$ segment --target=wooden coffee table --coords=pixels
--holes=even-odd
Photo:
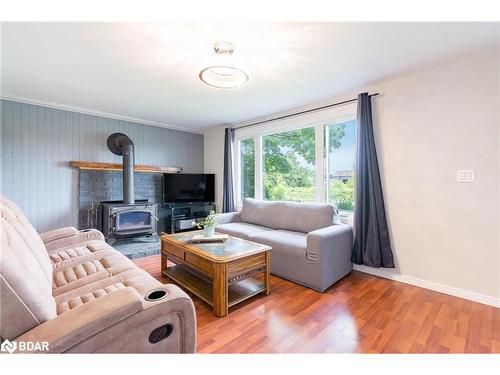
[[[270,253],[271,247],[231,236],[225,242],[209,243],[192,243],[193,235],[201,234],[201,230],[169,235],[165,234],[161,236],[162,248],[161,268],[163,274],[193,293],[213,307],[214,314],[219,317],[227,316],[228,308],[237,304],[259,293],[270,294]],[[167,260],[174,262],[174,266],[167,267]]]

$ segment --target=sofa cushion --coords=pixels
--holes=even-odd
[[[52,296],[52,266],[42,241],[36,231],[26,219],[20,210],[11,202],[1,196],[0,200],[1,226],[0,236],[1,240],[1,296],[2,306],[0,315],[1,337],[10,339],[18,336],[38,325],[56,316],[56,309],[54,300]]]
[[[305,233],[332,225],[336,210],[334,206],[329,204],[288,202],[276,201],[263,201],[247,198],[243,201],[243,206],[240,215],[241,221],[267,227],[274,229],[280,229]]]
[[[43,242],[35,229],[27,219],[23,213],[15,204],[4,197],[0,195],[0,202],[2,217],[5,221],[6,231],[20,239],[24,248],[30,252],[32,257],[36,259],[34,263],[38,264],[37,270],[43,272],[45,278],[50,285],[51,279],[52,268]]]
[[[53,265],[61,264],[66,261],[72,260],[80,257],[85,256],[92,254],[91,250],[85,246],[75,246],[70,248],[62,249],[58,249],[48,254],[51,261]]]
[[[64,300],[57,305],[57,311],[58,315],[59,315],[83,304],[93,301],[103,296],[124,288],[125,288],[125,284],[118,282],[106,286],[85,292],[79,295],[75,296],[68,300]]]
[[[136,268],[132,261],[125,256],[104,243],[110,250],[102,250],[95,253],[59,263],[54,264],[53,280],[53,295],[55,296],[73,289],[76,289],[82,286]]]
[[[274,231],[269,231],[257,233],[249,237],[250,240],[256,242],[267,245],[272,246],[271,257],[275,254],[282,254],[280,253],[293,254],[305,258],[307,246],[307,235],[301,232],[282,230],[272,230]]]
[[[55,291],[64,286],[64,287],[76,282],[81,279],[86,279],[82,282],[84,283],[91,279],[94,279],[94,276],[100,274],[104,277],[109,276],[109,273],[99,259],[90,259],[85,261],[69,264],[54,270],[53,281],[53,287]]]
[[[218,232],[245,239],[249,239],[251,235],[257,234],[262,232],[273,231],[272,229],[258,225],[241,222],[232,223],[217,225],[216,230]]]
[[[275,214],[281,218],[280,223],[280,229],[308,233],[315,230],[330,226],[333,224],[336,210],[334,206],[329,204],[313,203],[281,202],[280,203]]]
[[[77,245],[52,250],[48,252],[49,257],[52,263],[53,269],[59,268],[71,263],[76,264],[79,262],[91,259],[99,259],[106,256],[117,255],[120,260],[126,260],[130,262],[127,257],[123,256],[120,252],[117,251],[104,241],[98,240],[93,240],[91,241],[83,242]]]
[[[65,238],[74,236],[78,234],[78,230],[74,227],[70,226],[66,227],[60,228],[53,230],[52,230],[45,232],[39,234],[41,239],[44,243],[50,242]]]
[[[162,284],[145,271],[136,268],[101,280],[96,281],[68,291],[55,297],[57,308],[57,313],[61,314],[82,305],[93,301],[106,295],[117,291],[126,287],[132,287],[141,295],[145,295],[147,291],[162,285]]]
[[[274,229],[280,229],[280,218],[275,214],[280,202],[268,201],[263,201],[250,198],[244,198],[243,205],[240,214],[240,221]]]
[[[99,251],[107,250],[109,252],[110,250],[114,251],[114,249],[104,241],[96,240],[92,240],[83,242],[77,245],[69,246],[48,251],[49,258],[54,268],[55,268],[68,261],[72,261],[82,257],[90,255]]]
[[[78,231],[75,235],[69,236],[62,238],[55,239],[51,241],[44,241],[45,247],[49,254],[53,251],[57,249],[65,248],[78,245],[86,242],[95,241],[106,241],[102,233],[96,229],[91,229],[87,230]],[[47,236],[46,233],[41,235]]]

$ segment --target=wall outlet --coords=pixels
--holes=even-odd
[[[461,183],[471,183],[475,182],[475,171],[473,170],[458,170],[457,173],[457,181]]]

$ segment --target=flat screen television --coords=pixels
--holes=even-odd
[[[215,174],[182,174],[164,174],[164,200],[166,203],[185,202],[215,202]]]

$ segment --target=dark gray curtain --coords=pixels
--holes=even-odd
[[[223,203],[222,212],[235,212],[234,195],[233,165],[234,134],[234,129],[226,128],[225,131],[224,156],[224,164],[223,187]]]
[[[358,134],[357,151],[356,188],[356,200],[354,222],[355,239],[352,255],[352,263],[361,264],[373,267],[381,267],[394,268],[393,256],[390,241],[383,196],[373,131],[371,99],[367,93],[363,93],[358,96],[357,119]]]

